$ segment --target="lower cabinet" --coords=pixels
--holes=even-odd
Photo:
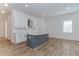
[[[48,34],[35,35],[27,34],[27,45],[32,48],[34,48],[42,44],[43,44],[43,43],[48,41]]]

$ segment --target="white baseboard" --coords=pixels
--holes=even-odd
[[[51,38],[63,39],[68,40],[72,40],[79,41],[79,38],[72,38],[68,37],[58,36],[48,36]]]

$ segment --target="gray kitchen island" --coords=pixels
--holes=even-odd
[[[27,45],[32,48],[35,48],[48,41],[48,34],[47,33],[45,34],[27,34]]]

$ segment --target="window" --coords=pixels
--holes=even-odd
[[[72,20],[67,20],[69,21],[64,21],[63,26],[63,32],[71,33],[72,31]]]

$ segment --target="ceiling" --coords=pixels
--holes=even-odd
[[[11,3],[10,2],[9,7],[4,7],[1,3],[0,6],[0,11],[3,10],[7,11],[5,12],[7,13],[11,11],[12,9],[16,9],[23,12],[36,17],[52,17],[61,15],[74,12],[79,11],[79,4],[78,3]],[[25,7],[25,4],[28,4],[30,6],[26,7]],[[68,7],[71,9],[67,10],[67,8]]]

